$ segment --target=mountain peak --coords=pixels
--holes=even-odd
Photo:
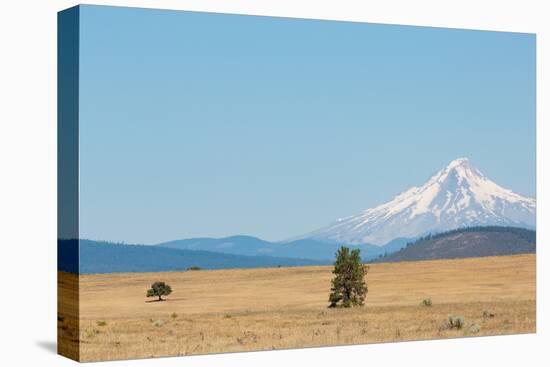
[[[449,172],[454,171],[460,173],[464,173],[468,172],[474,175],[481,175],[481,174],[475,167],[468,158],[464,157],[460,158],[458,158],[450,162],[443,171],[445,171]]]
[[[427,181],[426,185],[439,183],[440,184],[446,181],[452,180],[456,181],[456,184],[464,184],[477,182],[478,184],[485,180],[485,176],[474,166],[468,158],[459,158],[452,161],[444,168],[439,171]]]
[[[469,158],[465,157],[460,157],[450,162],[447,167],[449,169],[451,169],[458,166],[470,166],[470,162]]]
[[[350,243],[371,243],[381,245],[399,237],[413,238],[429,233],[433,233],[471,226],[500,225],[525,227],[530,228],[535,227],[535,199],[524,197],[508,189],[502,187],[484,176],[478,169],[473,166],[468,158],[463,157],[454,160],[430,178],[422,186],[410,188],[390,201],[374,208],[368,209],[357,215],[343,218],[326,227],[304,236],[320,240],[326,240]]]

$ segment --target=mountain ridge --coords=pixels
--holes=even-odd
[[[375,258],[381,254],[388,252],[393,252],[401,248],[412,239],[406,238],[402,238],[394,239],[384,246],[378,246],[370,244],[352,244],[340,243],[332,241],[320,241],[306,238],[287,242],[270,242],[256,237],[245,235],[236,235],[227,237],[215,238],[201,237],[170,241],[157,244],[156,246],[192,250],[199,249],[201,250],[250,256],[266,255],[270,256],[292,258],[302,258],[314,260],[331,260],[340,246],[345,245],[354,248],[360,248],[363,258],[368,259]]]
[[[103,241],[97,241],[82,239],[63,239],[58,241],[58,270],[80,274],[112,273],[123,272],[143,272],[182,271],[194,266],[204,269],[256,268],[263,267],[322,265],[329,262],[308,259],[275,257],[269,256],[248,256],[197,250],[186,250],[147,245],[131,244],[122,244]],[[75,258],[78,258],[78,262],[74,262]],[[76,253],[78,257],[72,256]]]

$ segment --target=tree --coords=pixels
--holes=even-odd
[[[365,281],[365,277],[368,271],[368,266],[362,264],[359,249],[355,249],[350,252],[349,248],[343,246],[337,250],[333,273],[335,276],[332,281],[331,292],[329,298],[330,308],[341,307],[363,306],[368,289],[367,285]]]
[[[166,296],[172,293],[171,287],[163,282],[155,282],[147,292],[146,296],[149,297],[158,297],[158,301],[163,301],[162,296]]]

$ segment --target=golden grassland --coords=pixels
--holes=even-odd
[[[495,257],[377,264],[371,265],[367,278],[369,289],[365,306],[348,309],[328,309],[328,297],[332,275],[330,266],[151,273],[132,273],[77,276],[59,272],[59,295],[73,297],[78,286],[80,319],[74,318],[74,304],[59,304],[59,349],[61,353],[86,361],[290,348],[369,343],[535,332],[536,314],[535,254]],[[152,302],[144,296],[153,281],[166,281],[174,291],[164,302]],[[448,315],[462,315],[466,323],[462,329],[448,328]],[[422,306],[421,301],[426,298],[432,299],[432,307]]]

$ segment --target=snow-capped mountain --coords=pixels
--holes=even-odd
[[[446,167],[438,172],[420,187],[413,187],[402,193],[389,202],[364,211],[358,215],[342,218],[328,226],[301,237],[348,243],[368,243],[382,245],[393,239],[402,237],[413,238],[429,233],[439,232],[468,226],[488,225],[517,226],[535,228],[535,199],[522,196],[500,186],[486,177],[469,162],[468,158],[460,158],[453,161]]]

